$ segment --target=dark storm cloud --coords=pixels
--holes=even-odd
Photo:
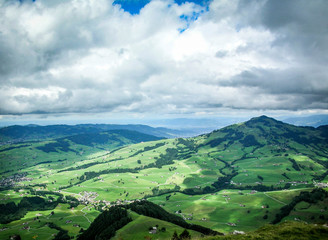
[[[262,15],[262,23],[271,30],[276,32],[280,35],[275,42],[278,46],[280,45],[288,47],[289,50],[297,54],[298,57],[320,62],[321,61],[327,61],[328,45],[328,1],[322,0],[307,1],[305,0],[292,0],[288,1],[278,0],[270,0],[263,6]]]
[[[327,84],[322,82],[326,75],[310,70],[305,72],[304,69],[292,69],[284,70],[280,71],[275,69],[270,70],[262,69],[250,69],[249,71],[245,71],[226,82],[222,81],[221,86],[231,86],[235,87],[240,86],[244,86],[258,88],[262,93],[279,94],[306,94],[320,94],[324,95],[328,93]]]
[[[272,96],[276,96],[277,102],[285,102],[287,98],[292,100],[284,106],[282,104],[277,108],[293,110],[317,108],[318,109],[327,109],[328,105],[328,86],[327,81],[324,81],[326,74],[321,72],[322,71],[317,72],[313,70],[304,71],[304,69],[289,69],[280,71],[276,69],[269,70],[261,69],[250,69],[249,71],[245,71],[227,81],[221,81],[221,86],[228,87],[244,87],[252,89],[253,93],[253,98],[256,99],[258,95],[266,94]]]

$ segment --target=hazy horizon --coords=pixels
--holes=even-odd
[[[316,1],[294,0],[288,1],[268,0],[264,1],[214,0],[141,0],[116,1],[104,0],[95,1],[85,0],[73,1],[55,0],[51,1],[31,0],[0,0],[0,102],[0,125],[15,123],[148,123],[156,124],[162,119],[214,119],[222,117],[247,119],[255,116],[266,115],[276,118],[328,114],[328,63],[327,1]]]

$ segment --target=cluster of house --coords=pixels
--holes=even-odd
[[[307,181],[293,181],[285,182],[285,180],[279,180],[279,182],[275,184],[278,185],[288,183],[292,185],[293,186],[297,186],[298,184],[302,184],[306,185],[310,183]]]
[[[28,178],[26,177],[27,173],[18,173],[16,174],[15,174],[6,178],[4,178],[0,179],[0,187],[8,187],[17,186],[18,181],[19,182],[26,181],[31,181],[34,179],[32,178]]]
[[[112,206],[125,205],[136,202],[141,202],[146,200],[143,199],[138,199],[134,200],[123,200],[125,201],[121,200],[118,200],[113,203],[110,203],[110,206]]]
[[[299,184],[305,184],[305,185],[309,184],[308,181],[294,181],[290,182],[287,183],[289,183],[293,186],[295,186]]]
[[[177,210],[179,211],[175,211],[175,213],[181,215],[181,217],[185,220],[193,220],[193,214],[192,213],[190,214],[184,214],[180,211],[182,210]],[[181,205],[176,205],[179,206]]]
[[[315,183],[315,186],[321,188],[327,188],[328,187],[328,183],[324,183],[318,182],[320,183]]]
[[[96,192],[92,192],[82,191],[84,192],[80,192],[79,195],[78,199],[82,204],[86,204],[94,202],[95,198],[98,197],[98,193]]]
[[[22,224],[23,226],[22,230],[29,230],[30,228],[30,226],[28,226],[28,222],[25,222]]]
[[[65,224],[66,223],[67,224],[72,223],[72,220],[66,220]],[[78,227],[79,229],[80,225],[78,224],[73,224],[73,227]]]

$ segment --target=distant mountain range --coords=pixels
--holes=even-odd
[[[145,123],[149,125],[141,124],[97,124],[59,125],[51,125],[43,126],[34,124],[24,125],[14,125],[0,128],[0,144],[9,143],[13,143],[29,141],[40,141],[54,139],[78,134],[99,133],[105,131],[122,129],[136,131],[142,133],[164,138],[187,137],[193,137],[201,134],[208,133],[214,130],[218,129],[240,122],[246,121],[246,117],[218,117],[216,118],[178,118],[172,119],[152,120]],[[311,115],[313,116],[297,117],[280,117],[279,120],[291,124],[298,126],[307,126],[318,127],[324,125],[328,125],[328,115]],[[150,127],[152,126],[164,126],[162,127]]]
[[[299,117],[293,117],[287,118],[283,120],[284,122],[299,126],[309,126],[316,127],[324,125],[328,125],[328,115],[311,115],[313,116]]]
[[[115,130],[127,130],[134,131],[153,136],[163,138],[168,138],[184,136],[185,132],[179,130],[175,130],[166,128],[155,128],[145,125],[127,125],[105,124],[91,124],[69,125],[51,125],[47,126],[31,125],[33,124],[24,126],[17,125],[6,127],[0,129],[0,143],[13,143],[31,141],[41,141],[60,138],[76,135],[87,134],[95,134],[108,131]]]

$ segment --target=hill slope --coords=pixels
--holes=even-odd
[[[78,162],[89,158],[93,159],[95,157],[91,154],[103,155],[114,149],[127,145],[143,142],[158,140],[163,138],[134,131],[126,130],[112,130],[98,133],[90,133],[78,134],[48,141],[22,143],[18,144],[4,145],[0,147],[0,164],[2,172],[2,174],[7,173],[11,174],[19,171],[20,170],[27,169],[32,166],[46,165],[53,164],[55,169],[61,168],[69,166],[74,162]]]
[[[247,233],[248,234],[233,235],[212,237],[204,238],[204,240],[235,240],[254,239],[269,240],[273,239],[278,240],[292,239],[305,240],[311,239],[322,240],[328,239],[328,229],[327,225],[308,224],[303,222],[292,222],[288,221],[277,225],[267,225],[261,228],[256,231]]]
[[[229,126],[211,133],[192,138],[166,139],[135,144],[109,151],[113,144],[107,141],[108,131],[99,135],[85,135],[64,138],[58,142],[68,143],[71,150],[64,151],[66,146],[52,146],[56,151],[46,152],[38,148],[59,141],[38,143],[27,143],[3,147],[0,153],[2,169],[12,171],[2,175],[2,182],[14,182],[10,187],[0,192],[6,203],[14,202],[19,203],[22,197],[32,193],[48,199],[51,195],[54,199],[58,191],[68,198],[73,197],[79,200],[80,205],[73,209],[64,210],[58,206],[53,210],[68,219],[74,211],[77,220],[70,225],[80,224],[85,230],[101,209],[118,204],[128,204],[133,201],[145,198],[154,203],[160,205],[168,212],[182,217],[187,223],[204,226],[219,232],[229,233],[234,230],[251,231],[271,222],[297,219],[308,222],[324,223],[326,219],[325,213],[328,202],[327,196],[323,194],[315,201],[307,196],[317,192],[312,192],[315,187],[327,184],[328,142],[327,125],[318,128],[294,126],[263,116],[242,123]],[[69,236],[77,236],[78,229],[69,226],[58,217],[54,221],[60,228],[67,229]],[[27,215],[16,223],[30,221],[31,216]],[[10,229],[6,232],[14,231],[16,225],[3,225]],[[37,226],[29,230],[32,233],[40,230]],[[123,229],[132,229],[130,223]],[[83,217],[78,217],[78,211]]]

